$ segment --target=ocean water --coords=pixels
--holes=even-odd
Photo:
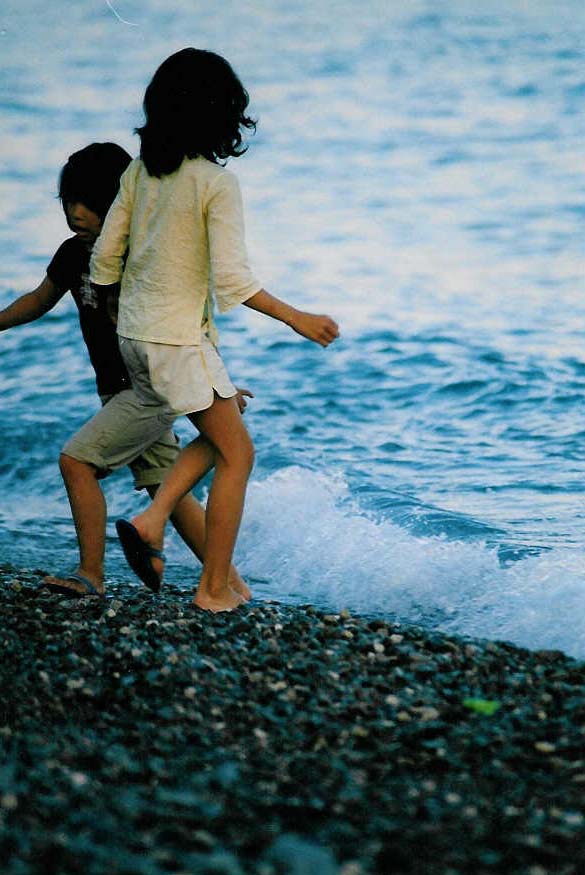
[[[324,352],[245,308],[220,320],[223,355],[234,380],[256,393],[245,417],[258,449],[236,559],[258,597],[378,614],[437,628],[585,656],[585,381],[584,181],[585,9],[580,0],[491,1],[461,0],[366,0],[358,5],[340,0],[228,0],[220,6],[207,0],[126,0],[99,2],[5,0],[0,14],[1,264],[0,307],[37,285],[67,230],[55,195],[58,172],[68,154],[94,140],[115,140],[136,154],[142,92],[158,63],[188,43],[226,54],[245,81],[259,126],[246,156],[232,163],[244,190],[250,258],[266,288],[297,305],[333,315],[341,325],[341,341]],[[0,547],[2,558],[18,566],[55,570],[75,563],[75,538],[57,465],[59,446],[98,406],[72,300],[64,299],[50,315],[0,336]],[[125,471],[105,482],[109,511],[107,577],[132,579],[115,540],[113,520],[143,505]],[[176,536],[168,536],[168,578],[192,592],[198,568]],[[177,424],[183,438],[191,434],[188,424]]]

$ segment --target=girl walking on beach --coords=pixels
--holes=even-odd
[[[338,327],[331,318],[297,310],[266,292],[250,272],[245,248],[242,204],[237,178],[219,162],[243,154],[242,129],[256,126],[246,114],[248,95],[228,62],[212,52],[187,48],[169,57],[158,69],[146,91],[144,102],[145,124],[138,131],[142,150],[122,177],[120,191],[106,219],[91,259],[91,280],[97,287],[115,285],[122,276],[117,327],[121,351],[134,388],[145,406],[160,408],[161,416],[186,414],[215,453],[215,470],[206,509],[206,536],[203,569],[193,603],[212,612],[236,609],[246,597],[229,586],[228,576],[253,460],[253,446],[235,401],[236,393],[217,350],[213,313],[214,298],[222,313],[241,303],[290,326],[295,332],[325,347],[338,337]],[[200,448],[193,442],[183,450],[147,510],[131,521],[119,520],[116,527],[128,562],[145,583],[162,577],[164,558],[162,551],[165,525],[178,502],[202,475]]]

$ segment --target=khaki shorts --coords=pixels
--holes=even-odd
[[[206,409],[212,405],[215,393],[224,398],[234,397],[237,391],[230,379],[220,354],[207,335],[203,332],[199,346],[179,346],[132,339],[119,336],[119,347],[130,376],[133,388],[141,402],[147,406],[158,405],[161,410],[172,412],[176,416],[192,413]]]
[[[62,453],[97,467],[100,477],[105,477],[116,469],[129,465],[134,476],[135,488],[139,489],[162,482],[165,474],[175,461],[180,451],[180,445],[171,428],[175,416],[158,405],[145,406],[130,388],[110,397],[99,412],[80,429],[63,447]]]

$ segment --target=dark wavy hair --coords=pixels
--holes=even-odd
[[[246,114],[250,97],[227,60],[212,52],[189,47],[176,52],[164,61],[157,70],[146,90],[143,104],[145,124],[135,131],[141,139],[140,155],[150,176],[161,177],[178,169],[185,157],[192,158],[202,156],[215,163],[220,163],[229,157],[237,157],[248,149],[243,143],[242,129],[256,130],[256,122]]]
[[[65,210],[67,203],[81,203],[94,212],[103,220],[118,192],[121,176],[131,161],[131,156],[120,146],[114,143],[106,142],[104,143],[93,143],[71,155],[62,169],[59,180],[58,196]]]

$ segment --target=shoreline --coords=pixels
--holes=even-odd
[[[556,651],[530,651],[508,643],[459,637],[388,621],[271,602],[254,603],[231,614],[210,616],[190,606],[183,592],[167,584],[159,596],[123,583],[109,585],[107,601],[71,600],[39,591],[40,572],[0,565],[0,589],[3,606],[0,736],[0,849],[7,875],[34,875],[50,871],[91,875],[234,875],[292,873],[303,875],[446,875],[496,873],[578,875],[585,867],[585,664]]]

